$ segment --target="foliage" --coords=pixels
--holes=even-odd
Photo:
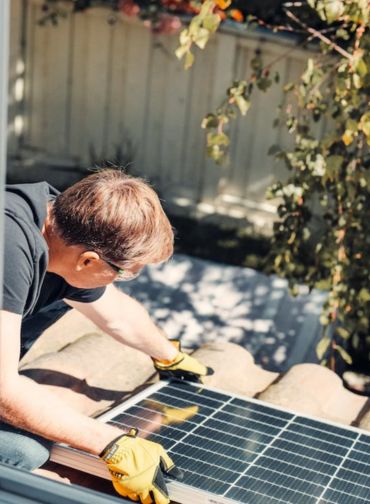
[[[300,19],[299,12],[286,9],[286,16],[292,23],[289,28],[306,31],[306,40],[318,39],[320,43],[315,57],[308,59],[306,68],[299,81],[285,87],[286,96],[297,106],[286,106],[286,126],[294,138],[294,149],[285,151],[278,146],[271,147],[270,153],[285,161],[290,173],[286,181],[276,183],[269,191],[269,196],[280,200],[278,211],[279,219],[274,228],[273,250],[275,271],[288,279],[293,293],[297,283],[305,283],[311,287],[324,286],[330,292],[321,317],[325,333],[317,349],[318,355],[334,369],[338,359],[351,364],[351,354],[366,352],[366,361],[370,360],[370,332],[368,315],[370,307],[370,201],[369,197],[370,187],[370,36],[369,5],[367,0],[308,0],[310,7],[316,11],[324,26],[320,31]],[[249,108],[254,84],[264,90],[273,83],[260,60],[256,58],[253,64],[253,73],[247,81],[237,82],[229,89],[224,103],[212,114],[208,114],[202,124],[208,131],[208,151],[217,163],[225,159],[229,142],[226,127],[237,108],[244,115]],[[322,120],[328,123],[327,132],[322,139],[314,135],[315,123]],[[321,230],[314,225],[313,207],[321,219]]]

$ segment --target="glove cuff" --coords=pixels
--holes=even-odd
[[[104,461],[109,462],[109,461],[116,451],[118,447],[118,442],[122,439],[126,437],[130,437],[134,438],[136,437],[138,433],[138,429],[134,428],[131,428],[128,433],[126,433],[115,438],[105,447],[99,455],[99,458],[103,459]]]
[[[169,340],[169,341],[178,351],[178,353],[175,358],[169,361],[169,360],[152,359],[155,365],[156,366],[163,367],[167,367],[178,363],[178,360],[181,353],[181,345],[180,341],[175,339],[176,340]]]

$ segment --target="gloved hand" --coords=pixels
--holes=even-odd
[[[178,350],[178,356],[171,362],[153,359],[154,365],[156,369],[159,373],[160,377],[165,379],[174,378],[191,381],[199,382],[203,376],[211,375],[214,373],[213,369],[205,366],[196,359],[182,352],[179,340],[171,340],[171,342]]]
[[[175,478],[181,478],[182,474],[180,470],[176,468],[173,462],[164,449],[160,444],[156,443],[137,437],[137,429],[131,429],[128,433],[112,441],[103,451],[100,456],[107,465],[111,475],[114,488],[121,495],[135,501],[140,501],[144,504],[167,504],[170,502],[163,474],[164,473]]]

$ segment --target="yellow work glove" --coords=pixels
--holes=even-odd
[[[174,463],[160,444],[156,443],[137,437],[137,429],[131,429],[128,433],[112,441],[103,451],[100,456],[107,465],[112,478],[113,485],[115,489],[121,496],[126,497],[134,501],[141,501],[142,504],[167,504],[170,502],[164,478],[164,474],[177,478],[181,477],[181,471],[175,467]]]
[[[201,378],[204,376],[211,375],[214,373],[213,369],[202,364],[196,359],[182,352],[179,340],[171,340],[171,342],[178,350],[178,354],[173,361],[164,361],[153,359],[154,365],[160,376],[160,378],[168,379],[173,378],[190,381],[201,382]]]

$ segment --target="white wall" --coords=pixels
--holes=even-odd
[[[140,23],[121,20],[113,26],[107,23],[108,9],[97,8],[62,19],[57,27],[37,25],[40,18],[39,1],[27,0],[26,73],[24,120],[24,142],[28,145],[41,148],[52,154],[75,157],[87,165],[90,161],[89,150],[92,145],[99,156],[114,159],[116,147],[129,139],[134,143],[136,151],[134,171],[145,175],[159,187],[165,198],[187,198],[193,202],[264,202],[264,189],[281,170],[267,154],[268,148],[278,142],[287,142],[287,135],[282,129],[272,127],[276,106],[283,98],[280,84],[275,86],[267,93],[256,92],[251,110],[246,118],[238,118],[232,128],[232,161],[229,167],[221,168],[205,158],[204,133],[200,128],[201,119],[223,100],[225,90],[235,78],[247,78],[251,73],[250,62],[257,47],[261,50],[266,63],[281,57],[276,66],[284,83],[297,76],[305,63],[308,53],[277,37],[265,37],[226,32],[217,34],[204,51],[197,51],[194,68],[184,72],[182,63],[175,60],[174,51],[178,43],[177,36],[154,35]],[[17,78],[17,62],[19,55],[21,0],[13,0],[11,70],[11,87]],[[17,102],[10,103],[10,118],[12,123],[17,112]],[[13,151],[16,146],[16,135],[11,135],[10,141]]]

